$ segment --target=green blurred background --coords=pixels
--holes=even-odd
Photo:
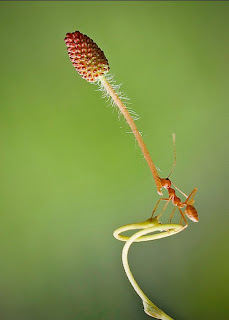
[[[81,79],[70,63],[64,41],[65,33],[79,30],[95,40],[105,53],[110,63],[111,72],[131,100],[132,108],[142,117],[137,123],[156,164],[162,170],[161,177],[168,175],[173,161],[172,132],[176,133],[177,165],[171,179],[187,194],[197,186],[196,205],[201,221],[197,224],[190,222],[188,230],[173,237],[158,241],[134,245],[130,253],[130,263],[135,276],[141,286],[153,301],[176,320],[211,319],[229,319],[228,293],[229,267],[228,244],[228,162],[229,44],[229,2],[19,2],[0,2],[1,64],[0,100],[1,182],[0,291],[0,318],[4,320],[143,319],[149,318],[142,310],[142,304],[128,282],[121,265],[121,251],[123,244],[113,238],[112,233],[118,226],[147,219],[158,199],[154,182],[143,157],[123,119],[118,120],[118,115],[102,98],[96,87]]]

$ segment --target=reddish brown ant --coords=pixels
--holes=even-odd
[[[182,217],[181,220],[183,219],[186,227],[188,224],[185,215],[191,220],[194,222],[198,222],[198,215],[197,211],[193,205],[194,201],[194,197],[197,191],[197,187],[191,192],[189,196],[185,194],[180,190],[170,181],[169,176],[171,175],[176,164],[176,159],[175,138],[175,134],[173,134],[174,159],[172,170],[167,178],[161,178],[159,177],[161,184],[161,186],[167,190],[169,198],[163,198],[159,199],[153,211],[152,216],[153,216],[161,200],[167,201],[161,212],[157,217],[158,219],[162,215],[166,208],[169,202],[171,201],[175,207],[174,208],[170,217],[170,224],[172,219],[176,209],[177,207]],[[186,199],[183,203],[180,198],[176,196],[176,192],[175,189],[171,188],[172,183],[174,187],[186,197]],[[183,208],[184,206],[185,208],[184,212],[182,212],[181,208]]]

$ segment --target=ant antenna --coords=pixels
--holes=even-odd
[[[188,196],[183,192],[171,181],[171,182],[176,189],[183,195],[186,197],[187,200]]]
[[[176,138],[175,133],[172,134],[173,140],[173,145],[174,159],[173,165],[171,170],[167,178],[167,180],[172,173],[175,167],[176,163],[176,153],[175,138]]]
[[[172,134],[173,140],[173,144],[174,160],[173,165],[171,170],[167,178],[167,180],[172,173],[175,167],[176,163],[176,153],[175,138],[176,138],[175,133]],[[171,182],[176,189],[183,195],[187,198],[189,197],[183,192],[171,181]]]

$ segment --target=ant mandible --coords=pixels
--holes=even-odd
[[[174,208],[172,212],[169,220],[171,224],[173,216],[177,208],[178,208],[179,211],[185,223],[185,227],[189,226],[188,225],[185,215],[191,220],[194,222],[198,222],[198,215],[197,211],[193,205],[194,201],[194,197],[197,191],[197,187],[191,192],[189,196],[188,196],[176,187],[174,183],[169,179],[170,174],[171,175],[176,164],[176,157],[175,138],[175,134],[173,134],[173,139],[174,159],[173,166],[170,173],[167,178],[161,178],[159,177],[161,184],[161,186],[167,190],[169,198],[163,198],[159,199],[153,211],[152,216],[152,218],[161,200],[162,201],[167,201],[161,212],[157,217],[159,219],[165,210],[169,202],[171,201],[175,207]],[[172,183],[176,189],[187,198],[186,199],[183,203],[180,198],[176,196],[176,190],[171,187]],[[184,208],[185,207],[184,213],[180,208]]]

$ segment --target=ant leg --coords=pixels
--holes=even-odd
[[[170,224],[172,220],[172,219],[177,207],[175,206],[171,214],[169,221]]]
[[[157,203],[152,213],[152,218],[154,215],[155,211],[156,211],[158,206],[160,202],[160,201],[164,200],[162,201],[167,201],[171,199],[164,198],[160,198]]]
[[[182,217],[180,223],[181,225],[182,219],[183,219],[185,223],[185,226],[183,227],[187,227],[188,225],[188,223],[181,209],[178,207],[179,210]]]
[[[157,217],[159,219],[163,213],[165,211],[168,204],[171,200],[172,200],[173,196],[172,194],[169,199],[165,199],[163,200],[167,200],[167,201],[163,208],[161,212]]]
[[[185,202],[185,203],[190,204],[191,204],[195,201],[193,199],[198,189],[196,188],[195,187],[188,197]]]

